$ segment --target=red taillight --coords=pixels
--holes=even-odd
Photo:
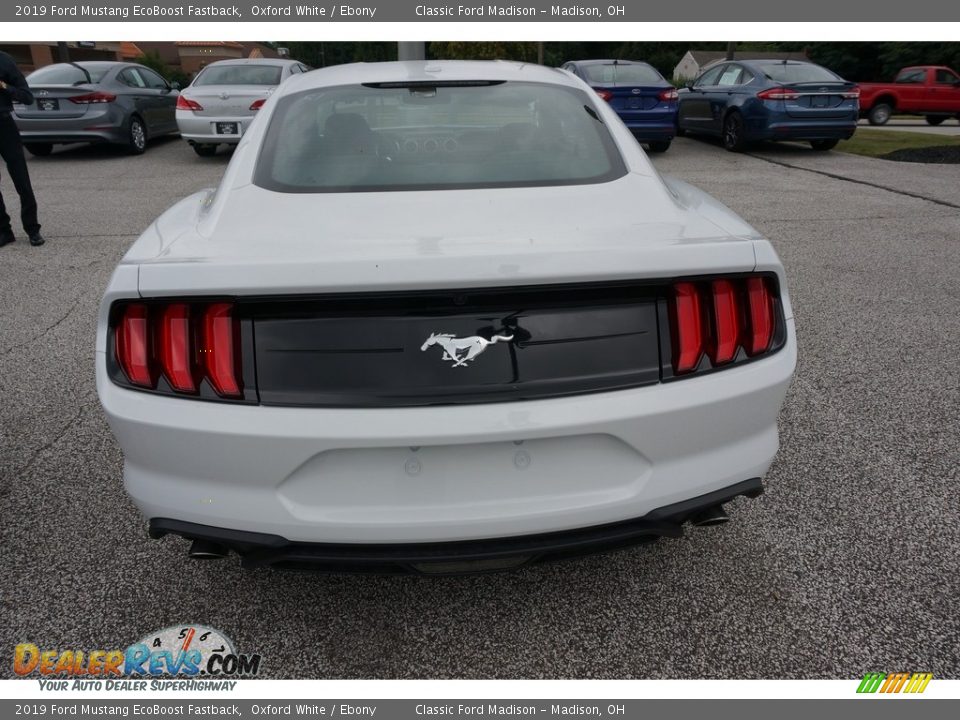
[[[239,334],[233,314],[233,307],[231,303],[214,303],[204,310],[202,325],[202,342],[200,356],[207,376],[218,395],[225,397],[238,397],[242,396],[239,368]]]
[[[725,364],[733,360],[736,355],[740,339],[739,322],[739,310],[737,304],[737,292],[735,286],[730,280],[721,279],[711,282],[714,335],[711,342],[710,353],[711,362],[715,365]]]
[[[674,88],[669,88],[660,92],[658,96],[661,101],[673,101],[677,100],[679,96],[678,91]]]
[[[750,323],[749,332],[745,340],[745,348],[748,354],[752,356],[765,352],[770,346],[774,333],[774,300],[767,280],[761,277],[752,277],[747,279],[746,284]]]
[[[703,350],[703,340],[700,295],[696,284],[689,282],[679,282],[674,285],[674,291],[671,305],[674,354],[673,361],[674,369],[677,374],[689,372],[695,369],[699,363]]]
[[[180,95],[177,97],[176,110],[195,111],[202,111],[203,107],[198,102]]]
[[[99,91],[69,98],[70,101],[76,104],[102,104],[112,102],[116,100],[116,95],[107,92]]]
[[[240,323],[235,315],[233,302],[197,303],[152,301],[148,303],[134,302],[122,306],[113,328],[117,364],[129,383],[135,386],[168,393],[212,395],[203,383],[220,397],[238,399],[244,398],[241,365]]]
[[[599,97],[605,101],[609,102],[613,97],[613,93],[607,90],[603,89],[595,89],[594,90]]]
[[[774,87],[757,93],[757,97],[764,100],[794,100],[799,98],[800,94],[796,91],[781,87]]]
[[[190,307],[185,303],[174,303],[165,307],[160,315],[157,337],[161,368],[165,377],[175,391],[193,393],[197,390],[194,374],[194,358],[190,320]]]
[[[673,374],[678,376],[725,366],[762,355],[775,349],[775,344],[782,342],[782,333],[778,333],[779,319],[776,284],[771,276],[752,275],[745,277],[718,277],[695,281],[683,280],[673,284],[668,303]]]
[[[264,99],[257,99],[249,106],[249,110],[254,111],[259,110],[263,105],[266,101],[265,97]]]
[[[125,307],[116,328],[115,349],[117,362],[130,383],[138,386],[152,388],[156,380],[150,359],[150,337],[147,306],[141,303],[132,303]]]

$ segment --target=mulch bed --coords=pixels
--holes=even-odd
[[[960,164],[960,144],[950,146],[935,146],[929,147],[897,150],[881,156],[883,159],[901,162],[940,164]]]

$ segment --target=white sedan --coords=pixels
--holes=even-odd
[[[770,243],[731,211],[691,185],[658,175],[623,122],[581,81],[564,71],[513,63],[411,62],[339,66],[292,77],[262,106],[260,119],[243,135],[218,188],[194,194],[170,208],[146,230],[117,267],[102,303],[96,345],[98,395],[125,456],[124,485],[157,537],[172,534],[190,540],[192,557],[221,558],[235,551],[245,565],[431,574],[496,570],[679,534],[684,523],[707,526],[727,519],[722,504],[739,496],[756,497],[778,447],[777,417],[797,360],[794,327],[782,266]]]

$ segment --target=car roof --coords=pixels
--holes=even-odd
[[[402,61],[375,63],[359,63],[331,66],[295,76],[283,84],[280,91],[284,94],[311,88],[369,83],[418,82],[521,81],[547,83],[580,88],[579,82],[563,71],[534,64],[508,61]]]
[[[204,66],[204,68],[225,65],[253,65],[274,66],[294,64],[299,64],[298,61],[285,58],[237,58],[233,59],[227,59],[215,61]]]
[[[587,60],[582,60],[572,61],[571,64],[580,65],[612,64],[623,65],[645,65],[649,66],[649,63],[642,61],[619,59],[591,59]]]

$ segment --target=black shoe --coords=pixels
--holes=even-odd
[[[0,247],[7,245],[16,241],[16,238],[12,231],[4,231],[0,233]]]
[[[39,232],[32,234],[29,237],[30,244],[33,246],[40,246],[44,244],[45,240]]]

